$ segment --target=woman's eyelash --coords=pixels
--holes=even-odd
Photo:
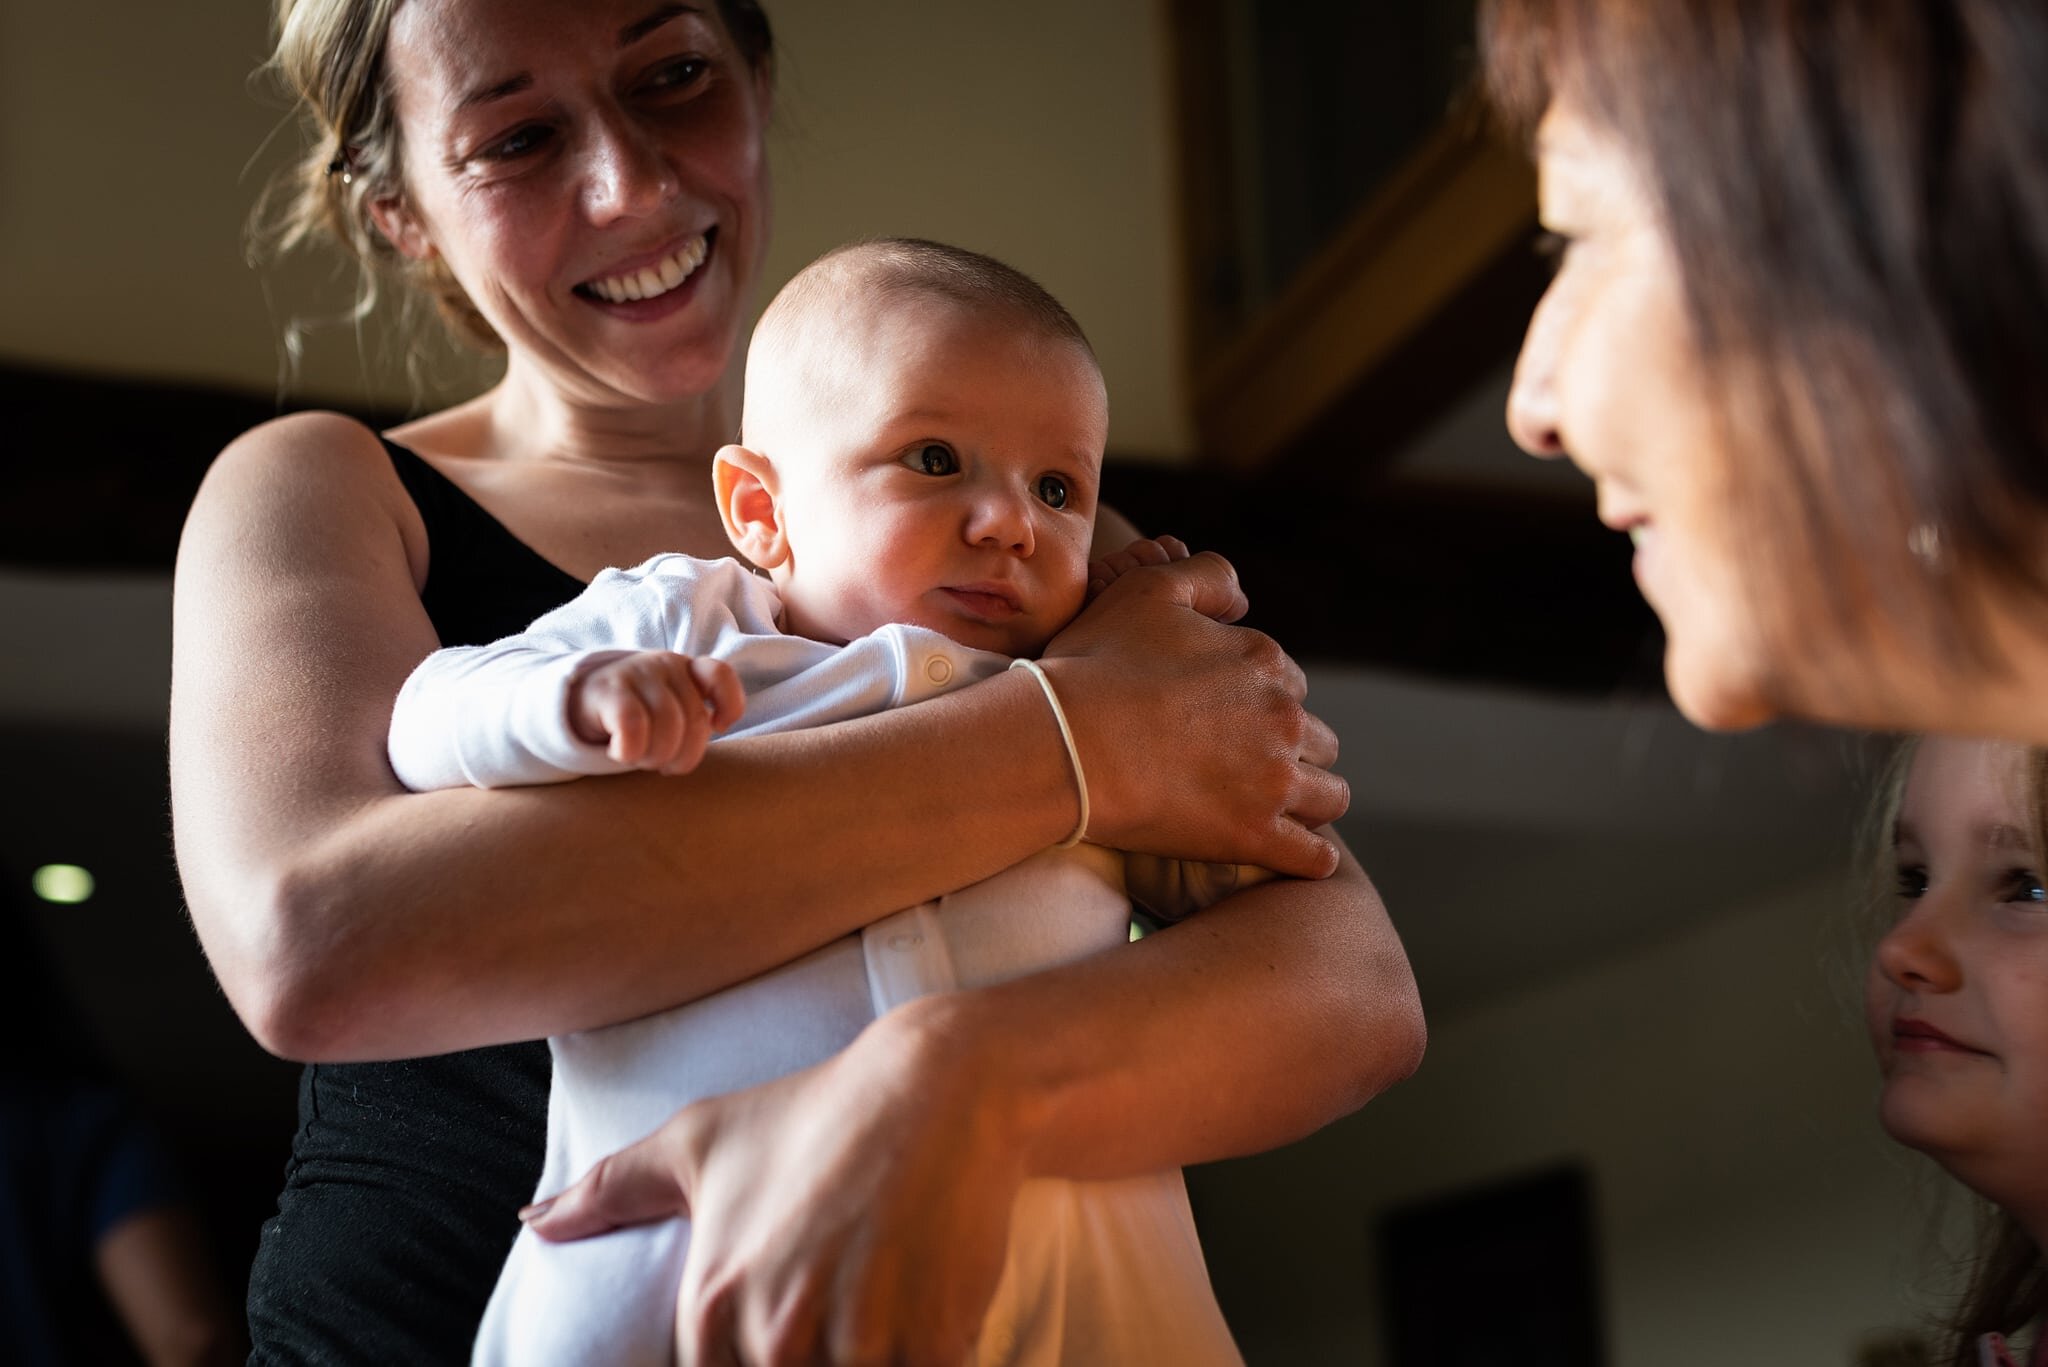
[[[1928,880],[1925,868],[1917,865],[1901,865],[1895,872],[1895,888],[1898,895],[1909,900],[1918,898],[1924,895],[1927,889]]]
[[[478,155],[488,160],[513,160],[538,150],[552,135],[553,129],[547,125],[535,123],[521,126],[484,146]]]
[[[659,64],[650,74],[644,85],[660,90],[680,89],[696,82],[708,69],[709,63],[701,57],[690,56],[676,59]]]

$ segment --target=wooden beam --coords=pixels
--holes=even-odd
[[[1280,298],[1195,373],[1196,421],[1205,452],[1216,462],[1237,470],[1258,470],[1302,438],[1369,375],[1389,362],[1443,310],[1527,241],[1535,220],[1534,178],[1526,160],[1461,119],[1444,125],[1289,285]]]

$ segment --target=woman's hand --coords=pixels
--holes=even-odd
[[[1284,874],[1324,878],[1337,868],[1337,849],[1319,830],[1347,810],[1349,788],[1327,768],[1337,759],[1336,734],[1303,706],[1307,683],[1301,670],[1268,636],[1231,625],[1248,606],[1230,564],[1212,552],[1175,559],[1177,545],[1149,541],[1126,549],[1129,560],[1075,621],[1049,644],[1042,659],[1067,711],[1086,770],[1092,816],[1088,838],[1118,848],[1212,862],[1258,864]],[[1181,782],[1162,785],[1160,743],[1171,736],[1186,740],[1173,751]]]
[[[972,1347],[1001,1275],[1014,1196],[1024,1177],[1012,1130],[956,1044],[919,1023],[925,1014],[914,1004],[882,1018],[840,1055],[803,1072],[687,1107],[646,1140],[611,1157],[529,1219],[534,1232],[548,1239],[577,1239],[629,1224],[686,1214],[692,1219],[690,1251],[678,1298],[677,1347],[684,1364],[934,1363],[957,1367]]]
[[[1121,549],[1091,560],[1087,568],[1088,579],[1087,598],[1092,601],[1124,574],[1143,566],[1157,566],[1188,559],[1190,552],[1186,544],[1176,537],[1162,536],[1157,538],[1136,537]]]

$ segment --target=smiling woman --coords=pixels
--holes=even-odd
[[[928,1359],[966,1340],[989,1305],[977,1271],[1000,1259],[1010,1197],[1029,1177],[1120,1177],[1275,1145],[1345,1113],[1414,1066],[1422,1034],[1412,975],[1370,884],[1325,829],[1346,805],[1330,729],[1303,708],[1301,670],[1268,639],[1222,622],[1243,607],[1232,572],[1213,557],[1133,567],[1045,644],[1041,665],[1072,732],[1063,739],[1036,680],[1005,671],[907,710],[720,744],[686,779],[634,773],[544,790],[405,792],[382,742],[403,680],[437,647],[484,644],[518,631],[611,567],[728,551],[711,467],[739,423],[739,351],[771,216],[762,138],[772,99],[768,27],[752,0],[280,0],[277,69],[300,99],[311,145],[287,192],[286,239],[337,241],[376,281],[423,289],[464,337],[506,352],[504,379],[479,397],[381,434],[339,414],[297,414],[247,432],[210,468],[179,547],[170,746],[178,860],[193,921],[230,1002],[266,1048],[308,1061],[286,1189],[265,1231],[249,1294],[257,1361],[467,1362],[479,1315],[541,1170],[549,1058],[539,1040],[643,1017],[759,976],[1053,845],[1085,822],[1094,841],[1299,875],[1230,895],[1185,932],[888,1012],[823,1068],[682,1116],[711,1144],[656,1146],[633,1192],[727,1215],[698,1229],[691,1253],[717,1284],[676,1303],[681,1325],[740,1360],[817,1360],[849,1334],[884,1358]],[[982,578],[962,601],[1001,614]],[[1100,514],[1112,550],[1131,530]]]
[[[1678,704],[1699,724],[1733,728],[1788,714],[1875,728],[2004,737],[2008,744],[1929,741],[1919,750],[1893,832],[1901,915],[1876,954],[1869,994],[1889,1128],[2012,1212],[2010,1236],[1951,1360],[1958,1365],[2006,1360],[1978,1333],[2020,1329],[2048,1308],[2041,1253],[2048,1227],[2040,1133],[2047,1122],[2048,916],[2041,907],[2040,765],[2014,743],[2048,743],[2048,198],[2048,10],[2030,0],[1668,0],[1486,0],[1482,26],[1497,101],[1535,139],[1543,220],[1563,247],[1559,272],[1530,323],[1508,410],[1513,434],[1535,456],[1568,456],[1598,483],[1602,519],[1636,538],[1636,577],[1667,628],[1666,675]]]
[[[1564,247],[1558,277],[1531,322],[1509,411],[1515,437],[1536,455],[1568,454],[1599,482],[1604,519],[1637,537],[1637,575],[1669,631],[1668,677],[1679,705],[1707,726],[1745,726],[1788,712],[1865,725],[1973,729],[2048,739],[2048,720],[2024,665],[2048,662],[2040,609],[2048,598],[2048,413],[2038,380],[2048,362],[2048,187],[2032,133],[2044,116],[2040,60],[2048,18],[2023,3],[1672,4],[1645,10],[1619,0],[1491,0],[1484,13],[1492,86],[1510,117],[1535,132],[1543,216]]]

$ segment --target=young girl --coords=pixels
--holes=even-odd
[[[1867,1019],[1882,1075],[1880,1122],[1893,1138],[1928,1155],[1997,1210],[1953,1327],[1954,1343],[1944,1360],[1958,1367],[2017,1367],[2023,1358],[2003,1337],[2033,1325],[2032,1367],[2048,1365],[2048,1338],[2037,1326],[2048,1306],[2048,1282],[2042,1252],[2048,1233],[2048,895],[2042,882],[2048,838],[2048,751],[2002,742],[1931,737],[1919,741],[1901,763],[1888,825],[1896,877],[1897,919],[1875,948],[1867,980]]]

